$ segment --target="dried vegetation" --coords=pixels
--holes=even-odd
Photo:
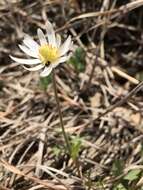
[[[0,189],[3,190],[78,190],[82,189],[93,190],[103,190],[114,189],[133,190],[137,189],[141,190],[143,180],[142,176],[143,162],[142,154],[143,136],[143,97],[142,84],[139,83],[143,78],[143,0],[138,0],[134,1],[128,0],[123,1],[117,0],[112,1],[108,0],[36,0],[0,0],[0,39],[1,43],[0,50]],[[36,38],[36,31],[38,27],[45,29],[44,23],[48,19],[54,23],[56,30],[65,38],[67,34],[71,34],[74,41],[74,55],[68,64],[64,64],[56,70],[56,77],[66,131],[72,139],[80,141],[79,157],[80,167],[83,178],[80,177],[71,159],[66,152],[63,139],[59,125],[59,120],[54,95],[52,83],[49,82],[49,78],[44,80],[39,79],[38,72],[31,73],[26,71],[20,66],[10,60],[9,54],[11,54],[22,57],[22,53],[20,53],[17,44],[21,42],[25,33],[28,33]],[[129,171],[138,171],[135,176],[137,176],[134,181],[129,178]]]

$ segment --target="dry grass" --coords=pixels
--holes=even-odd
[[[14,0],[10,1],[2,0],[0,3],[0,38],[1,42],[0,51],[0,190],[68,190],[92,189],[96,190],[113,189],[113,187],[129,170],[139,168],[142,170],[143,120],[143,92],[140,84],[143,74],[143,43],[142,0],[131,1],[127,0],[122,4],[120,0],[108,1],[92,0],[88,1],[84,0],[52,0],[42,1]],[[85,70],[79,73],[71,64],[63,64],[60,68],[56,69],[56,76],[63,115],[64,124],[67,132],[71,138],[78,136],[82,143],[79,156],[80,168],[83,178],[79,177],[77,170],[72,160],[68,155],[64,147],[64,141],[59,126],[59,122],[52,84],[50,83],[46,90],[41,89],[39,75],[37,72],[32,73],[26,71],[20,66],[10,60],[9,55],[23,56],[22,55],[16,45],[22,41],[25,32],[36,37],[36,31],[38,27],[45,29],[44,23],[48,19],[55,24],[56,31],[62,34],[64,39],[68,33],[73,36],[75,47],[81,47],[85,52]],[[123,167],[122,174],[118,176],[114,175],[113,168],[115,161],[119,161],[123,163]],[[130,188],[139,190],[142,185],[142,177],[135,182],[130,184]],[[138,85],[137,90],[130,91]]]

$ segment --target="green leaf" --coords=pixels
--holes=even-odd
[[[139,178],[139,173],[140,175],[141,171],[140,169],[134,169],[136,170],[131,170],[124,178],[124,179],[129,181],[133,181]]]
[[[39,85],[42,90],[46,90],[48,86],[51,82],[51,75],[50,75],[46,77],[41,77],[39,83]]]
[[[54,148],[52,149],[55,156],[59,156],[61,152],[61,149],[55,146],[56,147],[52,147]]]
[[[82,142],[80,138],[78,137],[74,137],[76,138],[72,139],[71,144],[71,158],[72,156],[73,160],[76,160],[79,155],[80,150],[81,148]]]
[[[119,183],[121,184],[118,184],[116,187],[115,186],[113,190],[128,190],[122,185],[124,184]]]
[[[73,55],[72,57],[71,55],[71,57],[68,62],[68,63],[73,65],[78,72],[83,72],[85,69],[85,51],[81,48],[77,48]]]
[[[124,164],[122,160],[115,160],[112,167],[112,171],[115,176],[118,176],[122,174],[123,172]]]

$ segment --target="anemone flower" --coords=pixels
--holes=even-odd
[[[69,59],[69,51],[71,47],[72,43],[72,41],[70,35],[62,45],[61,44],[61,36],[57,34],[58,35],[56,35],[52,25],[48,20],[46,23],[46,27],[47,35],[45,36],[41,29],[37,29],[37,34],[39,39],[39,43],[33,40],[30,36],[26,35],[23,41],[23,45],[19,45],[19,48],[26,54],[32,58],[23,59],[12,56],[10,56],[12,60],[13,60],[18,63],[23,65],[24,68],[29,71],[34,71],[41,70],[40,76],[43,77],[47,76],[51,73],[53,69],[57,67],[60,63],[65,62]]]

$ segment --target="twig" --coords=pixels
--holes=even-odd
[[[62,186],[63,187],[58,188],[60,187],[57,188],[57,186],[51,182],[47,180],[48,181],[44,181],[32,176],[28,175],[27,175],[22,171],[20,170],[16,167],[10,164],[4,160],[0,159],[0,163],[3,164],[1,165],[11,172],[16,174],[20,176],[22,176],[26,179],[30,180],[38,184],[43,185],[45,185],[43,186],[49,188],[49,190],[67,190],[66,188]]]
[[[41,177],[42,175],[42,170],[37,166],[42,165],[43,154],[44,150],[44,144],[46,136],[47,127],[44,126],[41,130],[40,135],[40,140],[38,149],[37,158],[37,162],[36,169],[35,173],[37,177]],[[48,125],[53,115],[52,113],[48,118],[48,121],[45,123]]]
[[[134,9],[139,7],[143,5],[143,0],[136,0],[136,1],[128,3],[129,4],[123,5],[119,8],[117,9],[108,10],[103,12],[95,12],[85,13],[78,16],[72,18],[68,23],[68,24],[77,20],[82,19],[96,17],[103,16],[107,16],[111,15],[113,19],[114,18],[117,17],[121,12],[126,13],[133,10]]]
[[[136,93],[140,90],[141,90],[141,89],[143,86],[143,81],[141,82],[132,90],[130,91],[132,92],[130,92],[123,98],[119,101],[113,105],[110,106],[105,112],[100,115],[99,114],[99,118],[98,116],[94,121],[99,119],[105,115],[113,110],[117,107],[121,106],[122,105],[130,98]]]
[[[92,67],[91,73],[90,73],[88,81],[84,89],[86,90],[89,89],[92,81],[93,75],[94,77],[94,72],[98,61],[98,57],[100,46],[99,44],[99,47],[96,48],[96,57]]]
[[[0,190],[10,190],[10,189],[0,185]]]
[[[126,73],[113,66],[112,65],[111,69],[113,72],[124,78],[128,80],[132,83],[135,84],[139,84],[139,81],[136,79],[132,77]]]

